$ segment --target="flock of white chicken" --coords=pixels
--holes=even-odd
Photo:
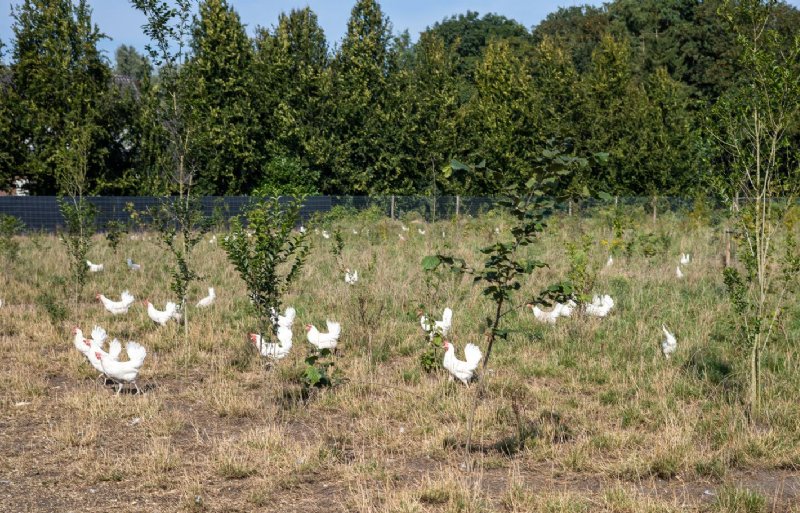
[[[103,377],[113,380],[118,386],[117,393],[121,392],[123,384],[130,383],[140,392],[136,379],[147,354],[145,348],[136,342],[130,341],[126,344],[127,361],[120,361],[122,347],[120,341],[115,338],[105,347],[107,335],[103,328],[95,325],[90,338],[84,338],[82,330],[77,327],[73,329],[75,347]],[[452,325],[453,310],[445,307],[441,320],[429,319],[421,310],[417,312],[421,327],[432,341],[438,333],[443,341],[444,355],[442,365],[451,375],[451,379],[457,379],[466,384],[472,379],[483,356],[478,346],[468,342],[464,348],[464,361],[455,356],[455,346],[446,339]],[[250,332],[249,339],[263,357],[279,360],[286,357],[292,349],[293,326],[297,311],[292,307],[288,307],[282,316],[272,309],[274,333],[277,341],[271,342],[260,334]],[[327,320],[327,332],[321,332],[312,324],[305,324],[307,341],[318,350],[326,349],[336,351],[341,332],[341,323]],[[560,317],[571,317],[578,305],[574,300],[558,303],[549,311],[542,310],[538,305],[526,304],[538,321],[554,325]],[[156,324],[164,326],[171,321],[182,322],[180,308],[173,302],[167,302],[164,310],[159,310],[150,301],[144,300],[148,316]],[[612,297],[606,294],[594,296],[592,301],[583,305],[582,310],[586,315],[601,318],[608,316],[615,304]],[[136,298],[126,289],[117,302],[101,294],[95,296],[112,315],[126,315]],[[677,350],[677,338],[662,324],[664,337],[660,347],[667,359]],[[196,308],[206,308],[212,305],[217,297],[212,286],[207,295],[196,303]],[[685,277],[680,266],[687,266],[691,260],[690,254],[681,253],[676,275],[678,279]],[[347,268],[343,279],[349,286],[358,283],[358,272]],[[104,264],[95,264],[87,260],[87,266],[90,272],[103,272]],[[130,270],[137,271],[142,268],[128,257],[127,265]],[[610,267],[615,262],[610,255],[605,266]],[[320,233],[325,238],[330,238],[330,233],[324,230]],[[403,232],[409,231],[408,227],[401,225]],[[421,236],[426,231],[418,229]]]
[[[566,304],[558,303],[548,312],[542,310],[536,305],[531,304],[525,305],[532,309],[535,318],[539,321],[554,325],[559,317],[570,317],[577,304],[570,299]],[[584,313],[590,316],[599,317],[606,317],[614,306],[614,300],[608,295],[595,295],[591,303],[584,305]],[[677,340],[674,334],[669,331],[666,325],[662,324],[662,330],[664,337],[661,343],[662,352],[667,359],[677,350]],[[680,253],[679,264],[676,268],[676,279],[683,279],[685,275],[682,270],[682,266],[689,266],[692,256],[688,253]],[[605,267],[611,267],[614,263],[613,255],[609,255]]]

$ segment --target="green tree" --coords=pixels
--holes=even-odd
[[[321,170],[330,164],[332,146],[329,131],[328,100],[330,92],[329,58],[325,36],[314,12],[307,7],[281,14],[276,28],[271,32],[264,29],[259,30],[255,38],[254,85],[254,97],[259,123],[259,140],[263,142],[262,157],[265,163],[259,184],[275,194],[318,192],[321,188],[319,181]]]
[[[501,187],[527,182],[533,148],[534,121],[531,108],[537,103],[532,86],[530,70],[527,64],[513,53],[508,42],[504,40],[494,40],[489,45],[475,71],[475,93],[470,102],[467,127],[471,129],[470,137],[475,150],[474,160],[484,159],[498,170],[499,174],[483,177],[475,177],[473,193],[496,193]]]
[[[33,181],[31,188],[34,192],[51,194],[57,191],[57,154],[71,137],[72,127],[82,130],[81,124],[98,121],[91,129],[87,149],[87,177],[91,179],[103,173],[103,149],[92,144],[102,126],[99,119],[84,115],[90,111],[96,111],[108,89],[110,71],[95,46],[103,36],[91,20],[91,11],[86,0],[26,0],[21,4],[13,8],[15,43],[11,68],[11,79],[16,92],[15,100],[18,104],[18,117],[13,129],[29,150],[20,167],[20,173],[29,176]]]
[[[463,76],[472,77],[474,70],[486,48],[492,40],[499,39],[505,40],[518,57],[525,55],[531,47],[532,38],[529,32],[523,25],[516,21],[494,13],[489,13],[481,17],[477,11],[467,11],[466,13],[452,16],[434,24],[427,32],[431,32],[443,40],[446,47],[455,51],[459,58],[456,65],[458,74]]]
[[[385,182],[381,178],[396,170],[387,167],[385,162],[389,115],[386,110],[387,100],[387,71],[391,38],[389,21],[383,14],[376,0],[358,0],[352,9],[346,34],[332,64],[332,92],[337,99],[333,104],[335,118],[332,122],[332,135],[336,137],[329,180],[325,177],[329,192],[348,192],[352,194],[363,194],[371,192],[386,192]]]
[[[459,122],[463,101],[459,92],[461,80],[456,74],[456,54],[447,48],[442,38],[429,31],[421,34],[420,39],[414,48],[411,75],[411,84],[404,97],[406,102],[402,112],[410,113],[401,128],[410,135],[403,152],[409,161],[405,172],[409,175],[407,179],[417,191],[426,190],[432,186],[444,193],[465,193],[468,185],[452,177],[446,177],[439,170],[455,156],[460,146],[459,137]]]
[[[151,77],[152,67],[147,57],[139,53],[134,47],[122,44],[115,50],[115,64],[114,73],[120,76],[129,77],[140,83]]]
[[[252,104],[250,83],[252,79],[252,51],[249,39],[237,13],[229,6],[226,0],[202,0],[193,26],[191,43],[192,55],[186,67],[184,79],[189,81],[187,101],[196,120],[191,158],[201,166],[196,183],[197,191],[202,194],[241,194],[257,183],[259,162],[255,145],[255,113]]]
[[[619,40],[606,33],[592,55],[592,63],[590,71],[581,77],[580,90],[581,104],[579,121],[580,129],[579,143],[586,146],[586,153],[608,152],[608,165],[602,166],[593,163],[587,182],[588,189],[620,194],[631,194],[638,186],[636,179],[636,170],[643,167],[646,153],[641,149],[642,123],[647,113],[647,98],[643,87],[635,78],[630,47],[625,40]]]
[[[769,0],[744,0],[725,3],[722,13],[736,35],[742,72],[740,86],[729,91],[714,107],[713,129],[720,150],[728,154],[727,165],[717,176],[720,189],[732,204],[732,220],[740,241],[740,254],[744,275],[736,268],[725,269],[725,282],[729,289],[740,332],[747,345],[750,378],[748,400],[751,419],[759,419],[762,412],[763,390],[762,361],[777,328],[781,313],[795,304],[800,274],[800,261],[793,222],[789,214],[800,192],[800,153],[787,135],[800,121],[800,36],[787,37],[772,25],[777,2]],[[783,255],[775,247],[782,238],[784,248]]]

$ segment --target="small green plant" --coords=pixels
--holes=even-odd
[[[47,314],[52,324],[56,326],[66,320],[68,314],[67,309],[61,300],[60,300],[54,295],[51,292],[43,291],[36,298],[36,302]]]
[[[304,360],[306,367],[301,379],[303,387],[306,389],[332,387],[338,385],[342,379],[340,371],[334,368],[336,363],[333,360],[333,355],[329,349],[325,349],[308,355]]]
[[[60,239],[68,250],[70,276],[73,282],[73,300],[77,304],[88,277],[88,268],[86,264],[86,256],[91,246],[91,239],[96,212],[96,207],[81,197],[75,196],[69,199],[59,198],[59,207],[65,222],[65,230],[61,232]]]
[[[627,256],[641,255],[648,259],[660,255],[666,254],[671,244],[671,237],[666,234],[658,234],[651,232],[640,234],[635,234],[627,243],[625,249]]]
[[[565,243],[567,258],[570,266],[567,275],[577,299],[582,302],[589,300],[592,289],[593,290],[598,271],[597,266],[592,264],[590,256],[592,244],[592,239],[585,235],[577,242],[569,242]]]
[[[182,196],[164,198],[160,205],[150,211],[156,229],[160,234],[160,241],[172,254],[174,261],[174,266],[171,273],[172,279],[170,287],[177,300],[184,327],[185,337],[188,341],[188,318],[186,306],[189,286],[199,277],[190,264],[191,252],[209,228],[208,220],[203,214],[200,204],[199,198],[186,191]]]
[[[127,225],[121,221],[113,220],[106,223],[106,239],[115,254],[117,253],[119,243],[124,235],[128,233]]]
[[[14,238],[24,230],[24,223],[14,216],[5,214],[0,214],[0,251],[9,262],[15,261],[18,255],[19,249],[19,242]]]
[[[267,333],[274,334],[277,324],[277,314],[282,308],[282,299],[299,275],[310,249],[305,234],[292,230],[298,221],[303,198],[290,199],[283,201],[279,198],[269,198],[252,202],[246,213],[247,229],[239,216],[231,220],[231,230],[222,243],[230,261],[237,270],[245,284],[258,317],[259,333],[265,337]]]

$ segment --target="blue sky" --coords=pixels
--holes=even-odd
[[[392,22],[395,34],[407,28],[413,39],[428,26],[449,16],[472,10],[481,13],[494,12],[516,20],[529,28],[537,24],[549,13],[560,7],[588,4],[601,5],[601,1],[553,0],[384,0],[379,3]],[[280,13],[287,12],[293,8],[309,6],[316,12],[331,47],[343,37],[353,0],[229,0],[230,4],[236,9],[251,35],[257,26],[271,26],[275,24]],[[145,21],[144,17],[131,7],[129,0],[88,0],[93,9],[93,19],[102,31],[112,39],[102,41],[100,47],[109,58],[113,58],[114,51],[120,44],[130,44],[142,50],[147,41],[141,30],[141,26]],[[21,0],[0,0],[0,39],[7,44],[12,38],[10,8]],[[800,7],[800,0],[790,0],[790,4]]]

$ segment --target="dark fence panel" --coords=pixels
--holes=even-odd
[[[450,219],[456,216],[477,216],[490,210],[495,204],[495,199],[490,197],[470,197],[442,196],[434,198],[426,196],[311,196],[306,198],[301,210],[301,217],[304,222],[316,214],[329,212],[336,207],[360,211],[370,208],[376,209],[386,216],[398,219],[409,216],[422,218],[428,221]],[[64,223],[56,197],[29,196],[25,197],[0,196],[0,214],[11,214],[24,222],[27,229],[34,231],[57,231]],[[86,197],[97,209],[98,213],[96,226],[97,230],[105,230],[110,221],[119,221],[131,226],[131,214],[135,212],[145,221],[149,220],[147,210],[158,205],[165,199],[156,197]],[[594,199],[586,199],[571,204],[565,203],[559,206],[560,210],[582,216],[596,215],[596,209],[616,205],[630,212],[638,211],[643,213],[652,211],[652,198],[636,197],[621,197],[610,203]],[[259,199],[252,197],[241,196],[237,197],[202,197],[201,204],[205,215],[210,216],[222,226],[231,218],[242,213],[250,203]],[[657,198],[657,212],[678,211],[687,212],[693,208],[693,200],[682,198]],[[708,205],[711,209],[726,208],[717,201],[710,201]]]

